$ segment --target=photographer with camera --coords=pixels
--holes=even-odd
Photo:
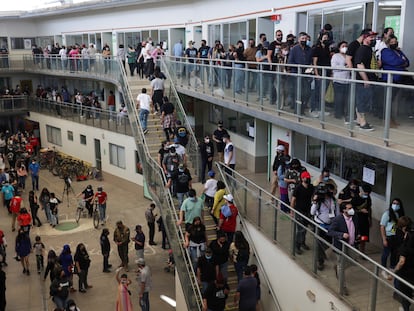
[[[313,217],[314,221],[322,228],[328,230],[333,218],[336,216],[338,207],[337,206],[337,202],[334,196],[334,190],[332,185],[327,185],[324,183],[320,183],[317,187],[314,195],[312,200],[312,204],[310,213]],[[325,249],[327,248],[326,244],[318,240],[318,270],[324,270],[324,262],[326,258]],[[327,242],[331,243],[331,238],[327,236],[326,231],[322,230],[319,230],[319,236],[326,240]]]

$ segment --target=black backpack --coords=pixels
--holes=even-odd
[[[180,172],[178,176],[178,182],[182,184],[187,184],[189,181],[189,176],[184,172]]]
[[[236,258],[237,262],[246,261],[246,263],[249,259],[249,250],[245,248],[243,248],[238,250],[238,253]]]

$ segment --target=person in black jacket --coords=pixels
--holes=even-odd
[[[276,153],[272,167],[273,175],[270,194],[271,193],[274,197],[276,194],[276,193],[278,186],[278,176],[277,172],[279,167],[282,163],[282,158],[284,157],[285,153],[285,147],[282,145],[278,145],[276,148]]]
[[[84,244],[80,242],[77,246],[76,251],[74,257],[74,261],[77,268],[78,275],[79,279],[79,292],[85,293],[87,288],[92,288],[92,286],[88,284],[88,279],[87,281],[89,267],[91,262],[89,255]]]
[[[214,154],[214,146],[211,140],[209,135],[205,135],[203,143],[200,144],[201,162],[201,180],[203,185],[206,181],[205,176],[206,171],[206,167],[208,167],[208,171],[212,171],[212,165]]]
[[[69,290],[72,285],[71,282],[64,272],[64,270],[60,270],[57,277],[53,281],[50,286],[50,294],[53,298],[52,299],[56,305],[57,308],[64,309],[67,304],[67,302],[69,294]]]
[[[111,249],[110,242],[108,238],[109,234],[109,230],[105,227],[102,231],[100,238],[101,251],[103,258],[103,272],[107,273],[112,272],[108,269],[112,267],[112,266],[109,262],[109,257]]]

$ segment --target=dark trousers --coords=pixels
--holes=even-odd
[[[33,226],[35,226],[37,221],[37,225],[40,226],[41,226],[41,222],[38,216],[38,206],[31,208],[32,218],[33,222]]]
[[[150,243],[154,243],[155,228],[155,224],[153,221],[152,223],[148,222],[147,225],[148,223],[149,231],[149,241]]]
[[[201,168],[201,179],[202,183],[205,183],[205,180],[206,166],[208,169],[209,172],[212,168],[212,161],[208,161],[208,159],[202,159]]]
[[[130,72],[131,76],[134,76],[135,64],[136,63],[128,63],[129,65]]]
[[[118,246],[118,253],[120,258],[122,262],[122,264],[125,268],[127,266],[129,261],[128,258],[128,243],[124,243],[119,245]]]
[[[348,99],[348,95],[347,97],[349,87],[348,84],[344,84],[335,82],[333,83],[334,89],[334,109],[335,115],[334,113],[335,118],[342,118],[344,115],[346,120],[349,118]]]
[[[307,227],[308,223],[308,221],[304,218],[301,216],[297,214],[295,214],[295,219],[297,220],[298,224],[296,224],[296,239],[295,244],[298,249],[304,244],[305,244],[306,232],[305,227]]]
[[[162,249],[167,249],[167,244],[168,242],[168,246],[171,247],[169,243],[167,235],[165,230],[161,230],[162,236]]]
[[[88,274],[88,270],[80,270],[78,274],[79,279],[78,282],[79,290],[84,289],[85,291],[88,287],[87,278]]]
[[[107,254],[103,254],[103,269],[104,271],[109,269],[109,253]]]
[[[40,271],[42,271],[44,267],[44,260],[43,255],[36,255],[37,270],[40,274]]]
[[[37,175],[33,175],[31,176],[32,180],[32,190],[35,191],[37,190],[38,192],[39,188],[39,176]]]

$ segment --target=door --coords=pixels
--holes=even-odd
[[[100,140],[98,139],[94,139],[95,151],[95,165],[97,169],[97,170],[102,171],[102,166],[101,153],[101,149]]]

